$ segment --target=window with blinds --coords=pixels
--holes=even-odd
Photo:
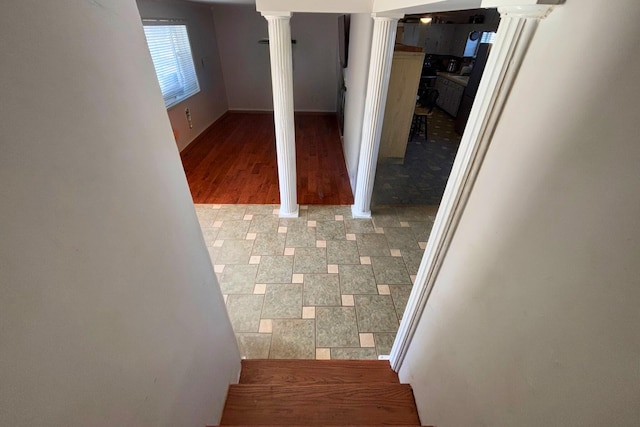
[[[481,43],[486,43],[493,44],[495,40],[496,36],[496,32],[483,32],[482,35],[480,42]]]
[[[186,25],[144,25],[144,30],[151,55],[166,107],[166,109],[195,94],[200,90],[189,43]]]

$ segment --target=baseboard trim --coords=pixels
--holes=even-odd
[[[188,153],[188,149],[193,146],[201,139],[220,121],[229,115],[230,111],[228,110],[215,120],[206,128],[201,132],[184,147],[180,150],[180,154],[183,155]]]
[[[201,132],[184,147],[179,151],[181,155],[188,153],[188,149],[201,139],[220,121],[231,114],[273,114],[273,110],[229,109],[220,116]],[[299,110],[294,112],[295,115],[320,115],[337,114],[337,111],[317,111]]]
[[[261,114],[273,114],[273,110],[259,109],[231,109],[227,111],[230,113],[240,113]],[[321,115],[334,114],[338,115],[336,111],[324,110],[294,110],[294,114],[315,115]]]

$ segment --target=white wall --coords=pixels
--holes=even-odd
[[[640,143],[640,106],[640,57],[635,54],[640,36],[640,3],[634,0],[611,3],[604,0],[587,0],[563,4],[541,23],[518,76],[478,178],[400,374],[402,380],[412,383],[423,425],[452,426],[636,426],[640,424],[640,226]],[[584,28],[601,28],[596,38],[585,35]]]
[[[137,0],[138,8],[143,18],[180,18],[186,20],[193,58],[200,86],[200,92],[172,107],[167,111],[171,122],[172,128],[178,132],[177,144],[180,150],[184,148],[223,114],[228,110],[228,106],[214,25],[208,6],[185,1],[165,0]],[[193,129],[189,129],[185,113],[185,108],[189,108],[192,117]]]
[[[321,1],[315,0],[255,0],[256,8],[260,11],[286,11],[301,12],[324,13],[370,13],[372,8],[373,0],[325,0]]]
[[[4,4],[0,22],[3,65],[0,69],[0,288],[0,426],[200,426],[217,424],[229,382],[238,379],[239,353],[198,223],[153,69],[134,0],[86,1],[70,0],[51,2],[25,0]]]
[[[267,22],[253,6],[243,5],[217,4],[212,7],[230,110],[273,110],[269,54],[269,45],[259,44],[259,40],[268,38]],[[338,60],[338,15],[328,14],[301,14],[293,14],[291,21],[292,38],[298,41],[292,48],[293,59],[294,105],[295,111],[336,111],[336,90],[338,79],[335,65]]]
[[[362,124],[364,113],[371,46],[373,27],[373,20],[369,14],[351,14],[348,62],[348,67],[344,70],[345,84],[347,88],[345,102],[345,120],[343,140],[343,150],[352,188],[355,190],[361,140]]]

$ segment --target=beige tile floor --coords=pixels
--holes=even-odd
[[[352,219],[350,206],[301,206],[299,219],[279,219],[277,205],[196,205],[196,210],[207,246],[223,293],[242,356],[247,358],[334,359],[374,359],[381,355],[388,355],[405,308],[438,207],[374,208],[371,219]]]

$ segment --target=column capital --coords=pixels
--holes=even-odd
[[[498,10],[502,18],[506,17],[521,18],[539,19],[543,19],[550,14],[554,7],[553,5],[520,5],[516,6],[502,6],[498,8]]]
[[[260,13],[264,18],[269,19],[290,19],[292,15],[292,12],[288,11],[264,11]]]
[[[401,19],[405,16],[403,13],[395,12],[376,12],[371,14],[371,17],[375,20],[390,20],[388,21]]]

